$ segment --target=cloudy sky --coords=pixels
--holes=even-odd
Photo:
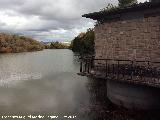
[[[85,31],[89,28],[94,26],[94,21],[87,19],[81,17],[83,14],[95,11],[99,11],[101,8],[105,7],[107,3],[111,3],[111,2],[116,5],[118,0],[0,0],[0,32],[21,34],[32,37],[40,41],[70,41],[77,35],[81,32]],[[139,2],[143,2],[147,0],[139,0]]]

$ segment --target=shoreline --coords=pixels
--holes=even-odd
[[[38,52],[46,50],[71,50],[69,49],[65,48],[67,49],[44,49],[40,50],[28,51],[16,52],[0,52],[0,54],[9,54],[14,53],[12,54],[17,53],[25,53]]]

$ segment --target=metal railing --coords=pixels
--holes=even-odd
[[[80,59],[80,74],[97,78],[110,79],[124,81],[138,83],[140,83],[155,86],[160,86],[160,62],[142,61],[123,60],[104,59],[94,59],[94,57],[86,57]]]

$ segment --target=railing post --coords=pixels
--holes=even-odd
[[[87,59],[85,57],[85,72],[87,72]]]
[[[140,66],[140,78],[142,81],[143,77],[143,68],[144,67]]]
[[[150,61],[148,61],[148,68],[150,65]]]
[[[112,66],[112,71],[113,77],[114,79],[115,69],[114,67],[115,67],[113,63]]]
[[[131,61],[131,81],[133,78],[133,61]]]
[[[91,61],[91,69],[95,66],[93,65],[94,63],[93,64],[94,60],[92,56]]]
[[[84,72],[83,71],[83,63],[81,58],[80,69],[80,73]]]
[[[118,68],[117,75],[117,80],[119,80],[119,63],[120,61],[118,59],[118,64],[117,68],[118,66],[117,70]]]
[[[107,68],[108,74],[107,72],[109,78],[110,74],[110,66],[108,62]]]
[[[147,73],[149,73],[148,77],[149,76],[150,77],[151,76],[149,70],[150,72],[150,62],[148,61]]]
[[[157,68],[155,68],[153,69],[153,78],[155,79],[153,81],[156,82],[156,74],[158,73],[156,71],[157,71]],[[152,81],[151,82],[152,82]]]
[[[122,74],[124,80],[125,77],[125,64],[123,64],[122,69]]]
[[[106,60],[105,70],[106,68],[105,72],[106,70],[106,79],[108,76],[108,68],[107,70],[108,66],[108,61]]]
[[[87,59],[87,66],[88,64],[87,68],[88,66],[87,70],[88,74],[90,73],[90,59]]]

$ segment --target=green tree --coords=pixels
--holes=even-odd
[[[136,1],[138,0],[117,0],[119,1],[119,5],[120,7],[124,7],[130,5],[139,3]]]
[[[68,49],[70,47],[66,45],[66,44],[58,42],[57,40],[56,42],[52,42],[50,45],[50,49]]]
[[[92,29],[88,29],[86,33],[81,33],[76,37],[74,39],[71,44],[71,48],[73,52],[77,52],[81,54],[93,54],[94,52],[94,30]]]
[[[105,11],[112,11],[118,8],[118,7],[110,3],[108,4],[106,4],[108,5],[104,8],[99,11],[103,11],[101,12]]]

